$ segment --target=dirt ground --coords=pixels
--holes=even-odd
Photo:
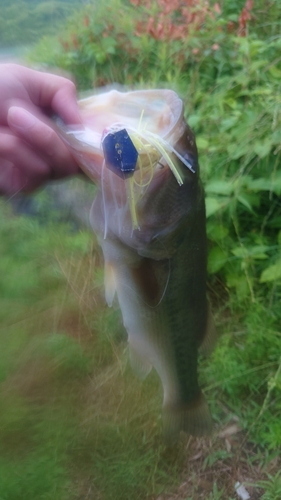
[[[153,497],[153,500],[197,500],[201,499],[216,500],[257,500],[262,498],[264,491],[259,482],[268,479],[268,475],[274,476],[281,468],[281,458],[277,456],[265,465],[264,457],[248,442],[246,433],[241,431],[237,423],[233,421],[210,440],[189,438],[186,445],[188,449],[186,464],[183,471],[181,484],[171,493]]]

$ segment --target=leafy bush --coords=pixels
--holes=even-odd
[[[281,130],[280,97],[281,62],[280,57],[281,37],[276,33],[275,16],[281,17],[281,8],[276,1],[266,28],[259,18],[264,7],[262,2],[258,2],[254,10],[252,0],[245,3],[224,2],[222,13],[220,5],[193,0],[186,5],[178,0],[160,0],[132,1],[113,0],[109,5],[94,2],[70,20],[66,30],[57,41],[56,49],[48,50],[48,57],[42,48],[46,42],[42,42],[33,56],[38,60],[42,54],[46,63],[63,67],[74,74],[81,89],[117,82],[126,84],[173,85],[184,98],[187,120],[196,133],[207,197],[208,233],[210,244],[209,271],[222,279],[228,288],[236,290],[238,300],[249,296],[254,302],[262,290],[269,291],[280,284],[281,273],[280,224],[281,218],[279,198],[281,192],[280,151]]]
[[[281,121],[280,84],[281,80],[280,37],[277,20],[281,20],[281,6],[277,1],[273,2],[264,22],[265,2],[237,1],[225,2],[221,5],[193,0],[186,4],[177,0],[153,0],[125,2],[114,0],[108,5],[102,3],[89,5],[69,24],[45,62],[65,68],[74,74],[81,89],[112,83],[173,86],[183,97],[188,122],[196,134],[203,180],[206,188],[207,226],[209,249],[210,292],[215,302],[223,289],[223,295],[229,297],[228,307],[241,318],[234,324],[244,322],[247,334],[243,339],[243,348],[237,347],[236,333],[224,336],[209,368],[210,372],[225,394],[234,409],[242,400],[256,402],[248,405],[249,415],[242,405],[241,413],[246,423],[258,416],[258,440],[274,446],[280,446],[280,431],[270,434],[265,431],[266,419],[276,419],[280,410],[280,391],[279,376],[274,375],[280,369],[279,338],[274,332],[278,330],[281,276],[281,176],[280,163]],[[43,41],[32,57],[38,60],[49,42]],[[276,394],[276,408],[267,403]],[[251,372],[251,381],[242,375]],[[270,380],[274,380],[274,389],[269,388]]]
[[[49,1],[43,0],[33,0],[29,1],[23,0],[13,0],[13,3],[8,0],[1,0],[0,23],[0,47],[31,44],[38,41],[44,34],[55,34],[58,26],[79,4],[79,0],[53,0]]]

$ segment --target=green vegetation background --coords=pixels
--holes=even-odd
[[[0,48],[23,45],[29,45],[39,40],[43,35],[47,34],[56,33],[59,25],[68,16],[72,13],[74,9],[86,3],[80,0],[1,0],[0,19]]]
[[[244,1],[225,1],[220,9],[210,6],[203,12],[202,2],[193,2],[194,14],[188,25],[178,1],[169,2],[170,10],[166,15],[160,1],[145,2],[114,0],[87,5],[66,22],[58,37],[41,39],[31,56],[32,62],[61,68],[74,74],[80,91],[115,82],[130,85],[174,87],[184,100],[187,120],[196,133],[202,176],[206,191],[209,250],[209,292],[220,338],[212,359],[200,361],[201,380],[218,430],[235,421],[243,431],[243,435],[255,448],[261,470],[279,456],[281,445],[281,328],[281,171],[280,167],[281,141],[281,78],[280,37],[281,7],[278,1],[247,3],[249,18],[242,24]],[[0,500],[95,498],[120,500],[155,498],[165,489],[170,491],[178,481],[189,454],[180,447],[168,453],[161,441],[161,395],[157,376],[150,376],[143,384],[134,378],[127,364],[126,337],[118,311],[106,309],[103,299],[101,256],[93,235],[86,229],[79,229],[70,222],[63,221],[51,204],[47,194],[38,194],[39,217],[15,216],[7,202],[1,204],[0,235],[0,294],[1,298],[0,363],[1,392],[0,397]],[[271,500],[281,498],[280,475],[275,471],[261,491],[260,498]],[[206,458],[205,469],[222,457],[230,459],[232,452],[223,450],[215,435],[211,444],[215,451]],[[66,185],[78,201],[94,195],[90,187],[74,183]],[[223,488],[210,493],[208,499],[231,499],[231,494]],[[160,28],[172,21],[176,29],[168,32]],[[191,495],[185,498],[196,498],[196,477]]]

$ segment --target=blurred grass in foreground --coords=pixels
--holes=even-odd
[[[277,457],[281,442],[279,419],[280,405],[280,334],[277,329],[280,313],[275,305],[268,311],[259,301],[246,310],[211,283],[211,296],[215,304],[217,327],[222,336],[211,359],[201,363],[200,374],[216,425],[214,437],[210,442],[184,439],[172,450],[164,447],[161,429],[161,411],[162,395],[157,376],[153,372],[144,383],[136,378],[127,362],[126,336],[118,309],[107,309],[103,296],[103,272],[101,254],[93,233],[61,221],[56,211],[48,210],[45,198],[45,217],[15,216],[8,204],[2,201],[0,205],[0,291],[1,295],[0,326],[0,500],[50,499],[55,500],[88,499],[123,500],[157,498],[161,492],[173,490],[183,474],[189,478],[193,500],[197,499],[196,492],[200,491],[197,462],[192,462],[192,455],[202,456],[203,482],[206,468],[213,467],[219,471],[217,461],[221,458],[235,460],[235,454],[223,450],[217,432],[234,421],[247,431],[246,437],[258,444],[263,451],[264,467]],[[45,194],[41,193],[38,198],[44,200]],[[227,492],[221,498],[230,499]],[[208,498],[216,499],[213,492]]]
[[[173,483],[177,475],[176,457],[165,456],[160,434],[161,395],[157,379],[154,375],[142,384],[132,374],[127,362],[125,336],[118,311],[108,309],[101,298],[102,272],[100,266],[100,254],[93,235],[84,230],[74,232],[67,224],[51,221],[40,225],[35,218],[15,217],[3,201],[0,206],[1,325],[0,334],[0,408],[0,500],[95,498],[117,499],[144,498],[147,492],[156,492]],[[84,490],[89,482],[93,496],[86,497]]]

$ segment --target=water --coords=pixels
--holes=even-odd
[[[25,57],[31,49],[31,46],[24,46],[20,45],[22,46],[4,47],[6,48],[0,47],[0,63],[6,63],[10,62],[17,63],[24,63],[24,61]]]

